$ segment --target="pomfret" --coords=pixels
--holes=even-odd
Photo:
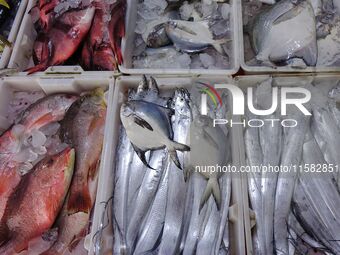
[[[170,122],[170,115],[173,112],[168,108],[162,107],[153,103],[137,100],[132,100],[121,105],[121,114],[120,114],[122,123],[126,130],[126,132],[136,152],[146,166],[150,167],[145,158],[145,151],[159,149],[166,147],[172,159],[178,168],[182,169],[175,150],[185,151],[189,151],[190,149],[187,145],[181,144],[173,141],[173,134]]]
[[[220,40],[215,40],[207,22],[204,21],[194,22],[179,20],[173,20],[166,23],[165,28],[166,32],[168,36],[171,40],[176,48],[184,52],[190,53],[199,52],[205,49],[209,46],[213,46],[219,53],[223,54],[223,50],[221,44],[225,43],[227,40],[224,39]]]
[[[302,58],[308,66],[315,66],[317,61],[316,27],[316,23],[312,6],[307,2],[302,2],[296,5],[290,0],[282,0],[269,9],[259,14],[255,21],[251,35],[253,47],[255,51],[257,60],[265,62],[282,62],[294,57]]]

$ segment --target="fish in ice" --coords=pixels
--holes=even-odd
[[[173,43],[176,49],[184,52],[191,53],[199,52],[204,50],[210,46],[214,47],[219,53],[224,54],[224,51],[221,45],[227,41],[227,39],[223,39],[215,40],[207,22],[205,21],[199,21],[195,22],[179,20],[171,20],[165,24],[165,29],[168,36]]]
[[[139,100],[132,100],[125,103],[121,106],[120,116],[123,125],[126,130],[127,135],[133,146],[135,151],[145,165],[151,168],[147,162],[145,156],[145,151],[160,149],[166,147],[169,153],[171,158],[179,169],[182,169],[177,155],[176,150],[185,151],[189,151],[190,147],[184,144],[181,144],[173,141],[173,132],[171,127],[170,116],[174,113],[171,109],[160,106],[156,104]]]
[[[89,189],[89,182],[96,176],[101,154],[104,134],[104,130],[106,115],[106,103],[104,97],[104,92],[102,88],[98,88],[93,91],[81,97],[75,102],[71,106],[61,123],[60,136],[62,141],[74,147],[77,154],[74,173],[68,201],[68,213],[84,212],[88,213],[91,209],[93,204]]]
[[[252,43],[253,48],[256,54],[256,59],[265,63],[275,63],[284,62],[292,58],[302,58],[308,66],[314,66],[316,65],[318,53],[316,39],[316,24],[313,9],[309,2],[304,1],[298,4],[294,4],[291,0],[283,0],[258,15],[255,19],[251,33]]]
[[[15,160],[15,156],[20,152],[23,138],[29,136],[33,130],[37,130],[53,122],[59,121],[64,117],[66,112],[74,101],[77,99],[77,96],[62,94],[55,94],[43,98],[37,101],[28,107],[15,122],[13,126],[2,134],[0,138],[0,187],[1,185],[0,194],[0,219],[2,218],[8,199],[20,181],[21,177],[21,164]]]
[[[35,42],[33,48],[33,59],[36,65],[26,70],[30,74],[40,71],[44,71],[50,66],[61,64],[63,63],[72,56],[89,31],[95,11],[95,8],[91,6],[87,8],[79,10],[73,10],[65,13],[58,18],[52,28],[46,33],[40,33]]]
[[[27,249],[28,242],[34,238],[40,236],[46,231],[51,228],[61,208],[67,193],[72,177],[74,166],[75,154],[74,150],[70,148],[66,148],[65,150],[54,156],[45,158],[37,164],[33,171],[24,176],[13,194],[11,195],[5,211],[4,217],[1,222],[0,233],[0,241],[3,245],[0,249],[0,254],[15,254]]]

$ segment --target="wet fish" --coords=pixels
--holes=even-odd
[[[104,91],[101,89],[97,89],[80,98],[71,106],[61,124],[60,136],[61,140],[71,145],[75,148],[77,155],[76,159],[74,176],[73,178],[68,201],[68,214],[79,212],[89,213],[92,207],[93,202],[89,193],[89,182],[96,176],[100,158],[103,142],[104,130],[106,114],[106,105],[104,97]]]
[[[280,171],[276,189],[274,219],[274,231],[275,249],[278,254],[288,254],[288,241],[287,224],[291,201],[297,176],[297,172],[293,171],[292,167],[300,164],[301,160],[304,138],[308,125],[310,119],[306,116],[297,116],[298,126],[289,129],[284,139],[283,150],[281,160],[281,165],[292,169],[292,171],[286,173]]]
[[[167,208],[165,216],[163,233],[159,250],[159,254],[177,254],[179,249],[181,236],[183,229],[185,198],[187,190],[187,185],[184,180],[182,172],[176,171],[175,163],[168,166],[169,174],[169,182],[167,200]],[[192,120],[192,115],[190,105],[190,95],[188,91],[184,89],[177,89],[173,98],[172,107],[175,112],[172,119],[172,124],[174,135],[174,140],[181,143],[186,143],[189,133]],[[178,155],[180,163],[185,167],[184,162],[185,153],[179,151]],[[177,185],[170,185],[175,183]]]
[[[66,112],[72,104],[77,98],[76,96],[63,94],[55,94],[43,98],[31,105],[22,113],[20,118],[16,120],[14,126],[5,132],[0,138],[0,187],[1,185],[0,194],[0,220],[2,217],[9,197],[21,180],[20,163],[15,161],[15,155],[20,152],[23,137],[29,136],[33,130],[37,130],[44,126],[56,121],[60,121],[64,117]]]
[[[39,236],[51,227],[56,218],[65,198],[69,186],[71,182],[75,157],[75,153],[73,149],[68,148],[54,156],[46,158],[38,163],[34,170],[23,177],[15,192],[11,196],[7,205],[3,222],[6,222],[1,226],[0,235],[1,242],[6,244],[0,248],[1,254],[9,254],[18,253],[26,249],[29,241],[34,238]]]
[[[253,48],[256,54],[256,59],[263,62],[282,62],[295,57],[303,59],[308,66],[315,66],[317,61],[317,56],[318,54],[316,40],[316,24],[312,6],[308,2],[304,1],[296,5],[290,0],[282,0],[269,9],[259,14],[255,21],[251,34]]]
[[[200,211],[211,195],[214,197],[218,210],[221,208],[221,192],[219,186],[218,179],[222,173],[217,171],[210,171],[207,167],[219,165],[223,167],[230,157],[227,146],[227,137],[220,126],[212,127],[212,118],[205,116],[200,116],[195,118],[190,127],[190,144],[192,148],[188,165],[188,169],[192,171],[195,170],[197,166],[203,168],[198,172],[208,180],[205,190],[200,203]]]
[[[145,158],[145,151],[159,149],[166,147],[172,159],[178,168],[182,169],[175,150],[185,151],[189,151],[190,149],[187,145],[181,144],[173,141],[173,133],[172,131],[169,116],[173,113],[170,109],[148,102],[137,100],[133,100],[125,103],[121,106],[121,114],[120,114],[122,123],[133,146],[135,151],[145,165],[150,167]]]
[[[210,31],[208,23],[204,21],[194,22],[179,20],[172,20],[167,22],[165,26],[166,33],[177,49],[184,52],[191,53],[199,52],[211,46],[215,48],[219,53],[224,54],[223,49],[221,45],[227,41],[227,39],[215,40],[211,31]]]
[[[39,25],[43,31],[49,31],[53,24],[55,19],[55,14],[54,9],[60,2],[60,0],[53,0],[49,1],[43,0],[39,0],[38,6],[39,10]]]
[[[26,70],[29,74],[40,71],[44,71],[50,66],[62,64],[64,62],[72,56],[89,31],[95,10],[95,7],[89,7],[84,9],[71,11],[67,12],[60,16],[53,27],[46,33],[39,34],[34,45],[34,51],[33,53],[36,66],[30,68]]]

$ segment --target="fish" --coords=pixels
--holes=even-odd
[[[316,65],[318,53],[316,39],[316,22],[312,7],[309,2],[305,1],[295,5],[291,0],[282,0],[267,10],[259,14],[255,19],[251,33],[252,43],[253,48],[256,54],[256,60],[263,62],[276,63],[286,61],[291,58],[302,58],[307,66],[314,66]]]
[[[274,223],[274,235],[275,249],[278,254],[288,254],[288,243],[287,222],[292,198],[297,177],[297,172],[292,168],[290,172],[280,172],[278,178],[276,189],[275,200]],[[302,116],[298,115],[296,118],[299,124],[294,128],[290,128],[284,138],[283,149],[281,159],[281,165],[286,167],[297,166],[300,164],[303,150],[304,138],[309,122],[309,116]]]
[[[149,162],[151,168],[147,168],[143,181],[139,190],[131,218],[129,219],[128,224],[126,236],[127,244],[127,250],[129,254],[134,248],[138,235],[138,231],[146,216],[155,198],[158,189],[164,175],[165,170],[169,160],[169,155],[165,149],[160,150],[156,150],[151,152]]]
[[[115,168],[116,177],[115,184],[113,206],[113,212],[114,218],[113,225],[116,235],[113,250],[114,253],[127,253],[132,248],[127,246],[127,236],[128,220],[132,219],[135,208],[141,198],[138,194],[140,188],[144,188],[143,192],[147,192],[147,195],[143,197],[143,201],[150,201],[155,193],[149,190],[150,187],[157,187],[154,183],[160,181],[158,173],[150,172],[134,151],[123,126],[120,129],[119,142],[117,148],[116,156],[117,160]],[[133,100],[142,100],[155,103],[160,105],[165,106],[167,101],[159,96],[159,91],[157,83],[153,77],[148,81],[144,74],[136,90],[130,90],[128,96],[128,101]],[[150,180],[150,185],[148,182],[144,181],[147,185],[142,186],[144,178]],[[147,203],[141,202],[139,206],[151,205]],[[138,231],[140,226],[136,224],[134,231]],[[148,160],[150,156],[147,151],[146,157]],[[154,154],[154,161],[161,160],[160,158],[156,159]],[[162,153],[158,153],[158,157],[162,157]],[[151,199],[148,198],[150,195]]]
[[[221,45],[227,41],[226,39],[215,40],[207,22],[203,21],[192,22],[188,21],[178,20],[170,20],[165,25],[165,30],[167,35],[174,44],[175,48],[183,52],[190,53],[200,52],[206,49],[210,46],[214,47],[218,53],[224,54],[224,51]]]
[[[43,0],[39,0],[38,6],[39,10],[39,17],[38,24],[37,24],[42,30],[46,32],[50,30],[55,20],[55,14],[54,10],[56,6],[60,3],[60,0],[53,0],[49,1]]]
[[[159,254],[177,254],[180,246],[181,236],[183,229],[185,198],[187,190],[187,186],[183,178],[183,174],[175,169],[177,167],[173,164],[169,164],[167,168],[169,172],[169,183],[166,207],[166,210],[164,222],[164,228],[161,241],[159,248]],[[172,102],[172,108],[174,109],[175,113],[172,119],[172,124],[174,135],[174,139],[178,142],[185,143],[189,135],[190,126],[193,119],[190,105],[191,103],[189,92],[185,89],[181,88],[182,89],[176,89]],[[185,153],[179,152],[179,160],[185,169],[184,161]],[[174,183],[177,185],[170,185]]]
[[[67,193],[72,178],[75,156],[75,151],[69,147],[55,156],[47,157],[38,163],[32,172],[24,176],[15,191],[11,196],[7,205],[4,217],[5,224],[1,225],[0,243],[5,243],[0,249],[0,254],[9,254],[18,253],[26,249],[29,241],[42,234],[52,226],[63,203]]]
[[[159,241],[160,237],[164,231],[164,224],[167,206],[167,197],[169,194],[168,190],[169,188],[169,174],[171,173],[171,169],[167,168],[164,172],[164,176],[163,176],[158,188],[155,198],[151,206],[150,211],[147,217],[145,222],[141,228],[137,240],[138,240],[133,254],[146,254],[151,252],[155,250]],[[175,246],[172,242],[170,246]],[[159,248],[159,252],[161,252],[161,248]],[[162,240],[160,245],[162,245]]]
[[[160,149],[166,147],[169,153],[171,158],[179,169],[182,169],[175,150],[185,151],[189,151],[190,147],[184,144],[181,144],[173,141],[173,134],[169,117],[173,112],[168,108],[162,107],[156,104],[139,100],[132,100],[122,104],[120,114],[121,120],[123,125],[126,130],[127,135],[133,146],[135,151],[145,165],[150,168],[150,165],[146,162],[145,155],[145,151]]]
[[[202,168],[198,173],[208,180],[205,190],[200,202],[200,210],[201,210],[211,195],[213,196],[218,210],[221,208],[221,192],[219,186],[218,179],[222,173],[217,171],[208,170],[210,166],[224,166],[228,160],[230,155],[227,146],[228,139],[226,135],[223,131],[220,126],[212,127],[212,119],[207,116],[201,115],[194,118],[194,119],[190,127],[190,145],[192,149],[190,153],[190,158],[188,158],[187,169],[193,171],[197,171],[196,167],[198,166]]]
[[[33,48],[34,50],[33,55],[34,60],[36,60],[36,65],[25,70],[29,74],[46,70],[49,66],[58,65],[63,63],[72,56],[89,31],[95,11],[95,7],[89,7],[84,9],[69,11],[60,16],[56,21],[53,27],[46,33],[39,34]]]
[[[103,143],[104,131],[106,115],[106,103],[104,97],[104,92],[102,88],[98,88],[81,97],[75,102],[74,102],[61,122],[60,133],[60,139],[64,142],[74,147],[77,154],[74,175],[70,189],[70,193],[68,201],[68,213],[70,214],[80,212],[89,213],[92,207],[93,202],[90,195],[89,190],[88,183],[96,176],[99,164]]]
[[[15,161],[15,156],[20,152],[23,138],[29,136],[33,130],[37,130],[53,122],[59,121],[64,118],[67,111],[72,104],[78,97],[73,95],[61,94],[55,94],[43,98],[37,101],[28,107],[15,122],[13,126],[3,133],[0,138],[0,215],[0,219],[2,218],[9,198],[12,193],[21,180],[22,175],[20,171],[20,163]]]
[[[171,42],[166,32],[165,26],[167,25],[165,23],[161,23],[159,24],[154,26],[150,32],[147,36],[146,41],[147,46],[153,48],[157,48],[169,45]]]
[[[118,64],[122,64],[122,59],[119,42],[125,33],[124,22],[120,22],[124,19],[124,14],[125,6],[123,1],[117,1],[112,5],[105,2],[96,2],[97,7],[94,16],[91,28],[82,49],[81,60],[83,66],[85,70],[100,70],[104,71],[108,70],[112,71],[116,69]],[[113,15],[109,21],[106,17]]]

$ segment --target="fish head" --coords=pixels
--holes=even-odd
[[[175,109],[176,113],[180,114],[181,117],[188,118],[188,119],[192,117],[192,115],[190,105],[190,95],[188,91],[186,89],[180,88],[175,91],[175,95],[172,101],[172,108]]]
[[[135,114],[135,106],[129,102],[127,102],[122,104],[120,112],[121,118],[128,118]]]
[[[69,94],[56,94],[41,99],[36,102],[27,108],[23,113],[21,117],[16,123],[25,126],[26,130],[30,131],[34,129],[38,129],[52,122],[59,121],[63,119],[67,111],[72,104],[77,100],[78,96],[73,95]]]

